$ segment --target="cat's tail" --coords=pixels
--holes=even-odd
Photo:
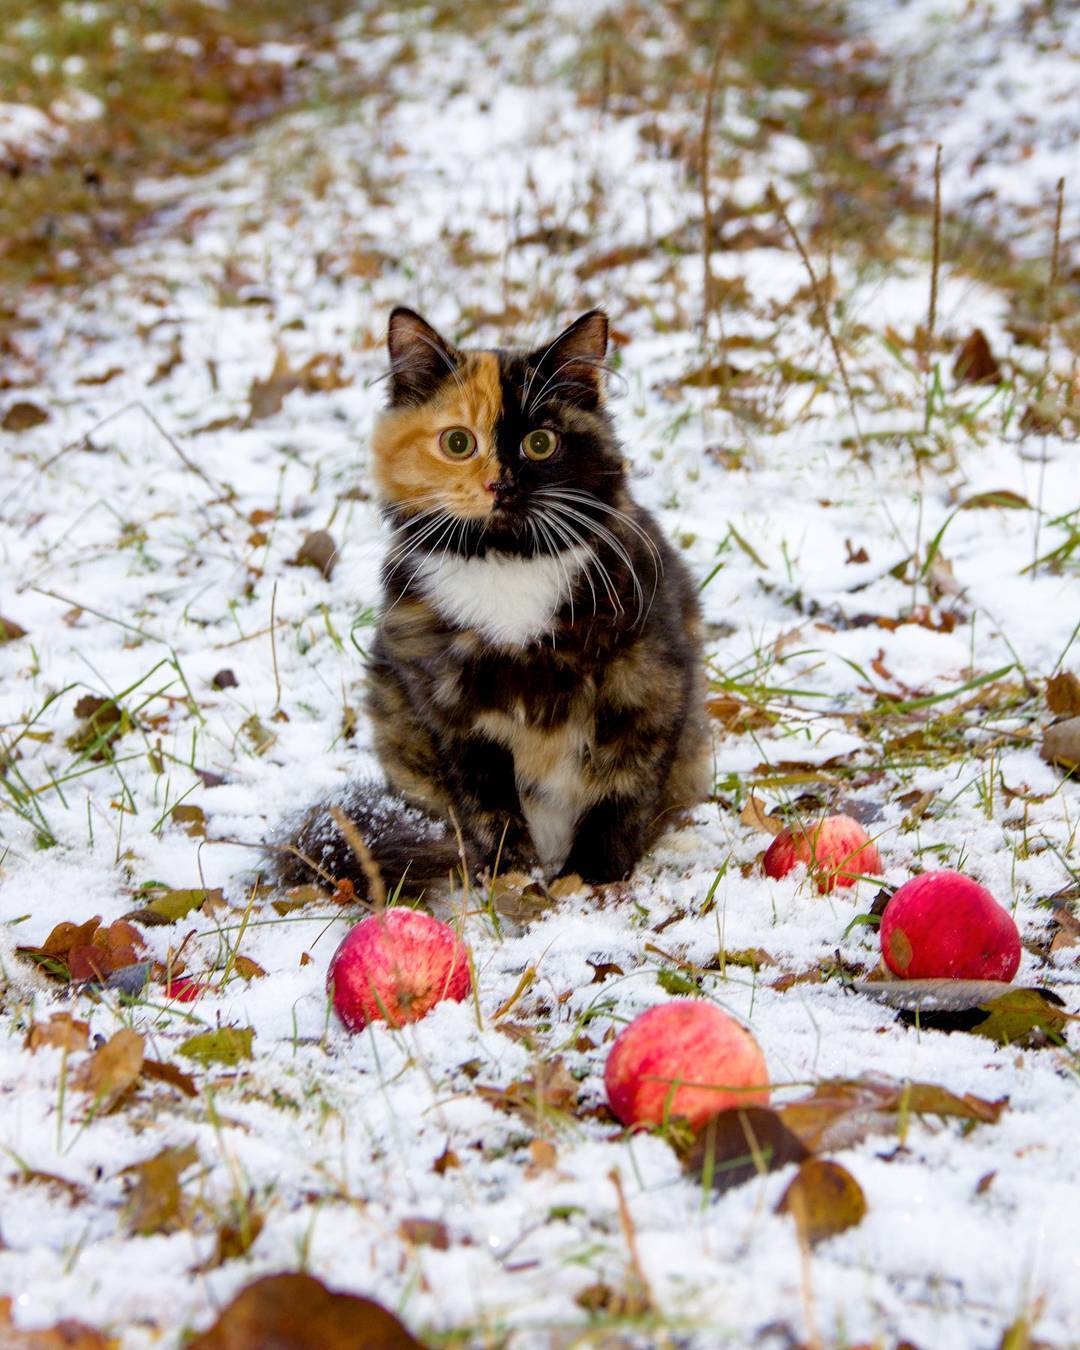
[[[272,878],[284,887],[307,883],[334,885],[344,880],[351,882],[358,897],[369,897],[371,889],[370,875],[373,863],[389,896],[401,885],[412,896],[462,868],[461,850],[453,829],[445,822],[407,803],[383,784],[371,780],[352,783],[299,815],[283,821],[269,836],[265,845]],[[365,860],[346,836],[355,831],[370,857]],[[335,816],[335,808],[353,828],[345,832]]]

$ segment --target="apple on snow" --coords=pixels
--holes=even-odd
[[[859,822],[844,813],[827,816],[814,826],[798,824],[784,829],[775,838],[764,855],[763,867],[766,874],[775,879],[783,878],[799,863],[810,865],[819,893],[828,894],[835,888],[852,886],[860,875],[878,875],[882,869],[881,858],[877,848]]]
[[[396,1027],[421,1019],[441,1000],[463,1001],[472,989],[467,950],[453,929],[428,914],[403,907],[393,907],[364,919],[347,934],[330,962],[327,981],[338,1017],[349,1030],[358,1031],[373,1021],[383,1020]]]
[[[1011,981],[1019,965],[1021,953],[1020,935],[1011,916],[982,885],[956,871],[934,871],[910,879],[895,892],[882,914],[880,938],[883,957],[890,970],[903,979],[943,978]]]
[[[768,1104],[769,1078],[763,1054],[750,1032],[714,1005],[702,1000],[676,1000],[651,1008],[634,1019],[616,1038],[607,1057],[604,1079],[608,1100],[615,1115],[626,1126],[661,1124],[675,1117],[683,1117],[695,1131],[714,1115],[733,1107]]]

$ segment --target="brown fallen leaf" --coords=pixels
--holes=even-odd
[[[92,1096],[93,1100],[91,1109],[107,1112],[134,1086],[142,1069],[144,1050],[143,1037],[129,1029],[121,1029],[71,1074],[72,1085],[79,1090]]]
[[[0,645],[27,636],[27,631],[12,620],[0,616]]]
[[[763,800],[752,794],[748,798],[739,816],[740,823],[775,837],[785,828],[781,819],[769,814],[766,805]]]
[[[181,1147],[166,1148],[150,1159],[124,1169],[121,1174],[132,1178],[131,1189],[127,1204],[126,1220],[130,1234],[145,1235],[175,1231],[186,1225],[184,1200],[180,1179],[183,1173],[199,1162],[198,1149],[192,1144]]]
[[[186,1096],[193,1097],[198,1095],[198,1089],[192,1077],[169,1062],[150,1059],[144,1059],[140,1075],[145,1079],[164,1083],[175,1088]]]
[[[1000,367],[990,348],[988,340],[981,329],[976,328],[965,341],[957,355],[953,368],[954,378],[960,383],[983,384],[999,384],[1003,378]]]
[[[332,536],[325,529],[309,533],[302,543],[294,560],[295,565],[315,566],[326,580],[330,578],[336,565],[338,554],[337,546]]]
[[[859,1184],[847,1169],[838,1163],[818,1158],[810,1158],[801,1163],[798,1172],[777,1204],[777,1212],[791,1214],[803,1240],[811,1245],[843,1232],[861,1222],[867,1211],[865,1196]]]
[[[513,1082],[505,1088],[477,1084],[474,1090],[479,1097],[498,1109],[520,1115],[540,1132],[552,1113],[573,1113],[577,1105],[580,1086],[567,1069],[560,1055],[548,1061],[538,1061],[531,1077]]]
[[[89,1026],[87,1022],[75,1019],[70,1013],[62,1012],[52,1015],[47,1023],[34,1023],[27,1034],[25,1045],[32,1053],[44,1046],[56,1047],[69,1052],[79,1052],[87,1049],[89,1040]]]
[[[692,1172],[701,1176],[703,1185],[721,1193],[793,1162],[801,1162],[810,1155],[806,1145],[785,1123],[778,1112],[766,1107],[753,1106],[726,1110],[710,1118],[695,1137],[685,1155],[684,1164]]]
[[[46,1186],[50,1191],[67,1199],[71,1205],[84,1203],[88,1197],[88,1190],[81,1184],[54,1173],[33,1169],[26,1169],[12,1174],[10,1179],[13,1184],[23,1185],[38,1184]],[[4,1344],[0,1334],[0,1347]]]
[[[977,493],[961,501],[959,509],[964,510],[993,508],[1000,509],[1031,509],[1031,504],[1025,497],[1008,489],[1001,489]]]
[[[294,370],[284,350],[279,348],[271,371],[266,379],[253,381],[250,391],[249,421],[253,422],[280,413],[286,396],[298,390],[310,393],[325,392],[345,387],[352,381],[342,375],[342,359],[340,355],[318,354]]]
[[[416,1246],[429,1246],[442,1251],[448,1250],[450,1245],[449,1231],[445,1223],[439,1220],[428,1219],[421,1217],[405,1217],[398,1226],[398,1236],[404,1241]]]
[[[1040,755],[1047,762],[1068,770],[1074,770],[1080,767],[1080,716],[1075,716],[1054,723],[1044,729]]]
[[[188,1350],[302,1350],[425,1350],[394,1315],[372,1300],[345,1293],[335,1293],[314,1277],[298,1273],[266,1276],[248,1285],[229,1303],[209,1330],[188,1343]]]
[[[49,420],[49,413],[31,401],[15,401],[7,410],[0,424],[0,428],[8,432],[21,432],[43,424]]]
[[[11,1315],[12,1299],[3,1296],[0,1300],[0,1347],[4,1350],[114,1350],[118,1343],[94,1328],[73,1319],[65,1319],[51,1327],[33,1330],[21,1330],[15,1327]]]
[[[193,837],[206,837],[206,817],[202,808],[196,805],[180,804],[173,807],[170,816],[173,823],[181,827],[189,835]]]
[[[1062,671],[1050,677],[1047,683],[1046,696],[1049,709],[1058,717],[1070,717],[1080,716],[1080,677],[1070,671]]]
[[[883,1078],[857,1080],[830,1080],[820,1084],[806,1097],[785,1104],[777,1109],[781,1120],[812,1152],[851,1146],[871,1134],[893,1131],[900,1113],[952,1117],[984,1123],[996,1123],[1008,1103],[1008,1097],[988,1101],[971,1094],[955,1094],[937,1084],[905,1083]]]

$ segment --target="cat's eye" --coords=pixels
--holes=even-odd
[[[463,460],[472,456],[477,449],[477,441],[472,432],[465,428],[455,427],[444,430],[439,437],[439,445],[442,450],[450,459]]]
[[[524,454],[529,458],[535,460],[544,460],[551,457],[558,447],[559,441],[557,434],[549,429],[537,429],[529,432],[522,440],[521,447]]]

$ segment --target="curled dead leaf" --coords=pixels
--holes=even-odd
[[[15,402],[7,409],[0,424],[4,431],[18,433],[41,425],[49,420],[49,413],[39,406],[29,401],[22,400]]]
[[[79,1066],[71,1076],[72,1086],[93,1097],[92,1108],[106,1113],[136,1084],[142,1068],[144,1052],[144,1038],[130,1029],[122,1029],[91,1055],[89,1059]]]
[[[198,1149],[192,1144],[181,1147],[166,1148],[148,1160],[124,1169],[124,1175],[132,1179],[126,1214],[127,1226],[130,1233],[143,1236],[156,1233],[173,1232],[186,1224],[185,1208],[181,1184],[181,1175],[199,1161]]]
[[[27,636],[27,631],[12,620],[0,616],[0,645]]]
[[[820,1084],[807,1096],[785,1104],[777,1110],[782,1121],[811,1152],[851,1146],[872,1134],[894,1131],[899,1115],[922,1114],[956,1118],[983,1123],[995,1123],[1008,1104],[1008,1097],[988,1101],[971,1094],[955,1094],[939,1085],[924,1083],[904,1083],[884,1078],[865,1078],[856,1080],[830,1080]]]
[[[752,794],[748,798],[739,816],[740,822],[756,830],[775,836],[783,830],[784,826],[780,818],[769,814],[765,801]]]
[[[393,1314],[372,1300],[345,1293],[335,1293],[314,1277],[300,1274],[283,1274],[263,1277],[248,1285],[228,1304],[210,1329],[190,1342],[187,1350],[249,1350],[272,1346],[277,1350],[424,1350],[422,1346]]]
[[[710,1118],[695,1137],[686,1153],[684,1161],[687,1168],[702,1178],[703,1185],[721,1193],[793,1162],[800,1163],[809,1156],[809,1151],[801,1139],[786,1125],[778,1112],[766,1107],[752,1106],[726,1110]]]
[[[1047,683],[1046,694],[1048,707],[1055,716],[1072,718],[1080,715],[1080,677],[1070,671],[1062,671],[1050,677]]]
[[[777,1204],[777,1212],[791,1214],[802,1240],[812,1245],[843,1232],[861,1222],[867,1211],[865,1196],[858,1182],[846,1168],[835,1162],[817,1158],[810,1158],[801,1163],[798,1172]]]
[[[1047,762],[1068,770],[1074,770],[1080,767],[1080,716],[1073,716],[1052,724],[1044,729],[1040,755]]]
[[[89,1036],[89,1026],[87,1022],[75,1019],[70,1013],[62,1012],[52,1015],[47,1023],[34,1023],[27,1034],[25,1045],[32,1053],[44,1046],[49,1046],[72,1052],[84,1051],[88,1048]]]
[[[987,338],[981,329],[975,328],[965,341],[957,355],[953,368],[954,378],[960,383],[983,384],[999,384],[1003,378],[1000,367],[992,352]]]
[[[318,530],[308,534],[303,541],[294,560],[295,565],[304,565],[316,567],[325,579],[329,579],[333,573],[338,557],[338,548],[333,538],[328,531]]]

